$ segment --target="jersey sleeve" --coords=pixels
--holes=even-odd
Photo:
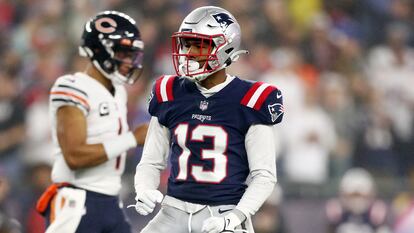
[[[259,82],[254,83],[244,96],[240,104],[244,106],[244,113],[249,124],[255,124],[274,125],[279,123],[282,121],[284,113],[283,99],[282,92],[276,87],[265,83]]]
[[[66,75],[57,79],[56,83],[52,87],[50,93],[50,104],[52,108],[57,109],[63,106],[74,106],[80,109],[86,117],[88,115],[90,110],[89,99],[88,93],[86,91],[84,85],[82,85],[80,80],[76,79],[73,75]]]
[[[173,89],[173,84],[176,76],[169,75],[165,75],[160,77],[154,82],[151,93],[148,100],[149,104],[148,109],[150,115],[158,118],[160,124],[166,125],[168,106],[168,104],[174,100]]]

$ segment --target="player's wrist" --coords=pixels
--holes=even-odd
[[[137,140],[133,132],[131,131],[129,131],[123,135],[125,135],[125,138],[127,142],[130,146],[130,148],[138,147],[137,146]]]
[[[231,211],[235,213],[236,213],[239,218],[243,221],[244,221],[251,216],[248,210],[244,208],[242,208],[238,206],[236,206],[236,208]]]
[[[233,209],[231,212],[224,217],[226,220],[229,219],[229,221],[225,221],[225,222],[231,224],[225,226],[225,229],[233,229],[241,224],[245,221],[246,221],[247,217],[243,212],[237,209]]]
[[[110,139],[105,141],[102,143],[107,156],[109,160],[113,158],[117,157],[121,154],[130,149],[137,146],[137,142],[133,133],[129,131],[129,132]]]

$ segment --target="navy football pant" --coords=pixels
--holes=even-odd
[[[48,211],[48,219],[50,224],[45,233],[131,233],[131,229],[120,206],[118,197],[98,193],[70,187],[65,187],[60,189],[52,201]]]

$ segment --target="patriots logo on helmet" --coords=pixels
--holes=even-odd
[[[234,21],[228,14],[224,13],[219,13],[211,16],[219,23],[223,30],[227,28],[227,27],[233,23],[234,23]]]
[[[268,109],[271,116],[272,123],[273,122],[275,122],[284,112],[284,108],[282,104],[276,103],[274,104],[268,105]]]

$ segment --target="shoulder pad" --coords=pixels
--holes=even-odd
[[[280,90],[273,86],[266,83],[260,82],[256,82],[251,86],[243,97],[240,103],[253,111],[248,111],[247,117],[252,124],[262,124],[273,125],[281,122],[283,117],[284,111],[282,94]]]
[[[174,79],[178,76],[172,75],[164,75],[157,79],[155,85],[155,94],[158,103],[166,102],[175,100],[174,99],[173,92],[173,85]]]
[[[277,88],[266,83],[260,82],[255,82],[251,87],[244,96],[241,101],[241,104],[254,109],[256,110],[260,110],[264,102],[269,95],[272,91],[277,90]]]
[[[78,80],[72,75],[66,75],[57,79],[50,91],[50,100],[55,103],[59,106],[67,104],[70,105],[74,105],[80,108],[85,112],[89,112],[90,108],[89,103],[89,97],[86,91],[82,89],[82,85],[80,85]]]
[[[81,80],[78,79],[72,75],[64,75],[66,76],[62,76],[57,79],[52,88],[52,92],[54,90],[69,91],[75,93],[76,93],[87,98],[88,96],[87,92],[84,89],[85,85],[82,84]]]

